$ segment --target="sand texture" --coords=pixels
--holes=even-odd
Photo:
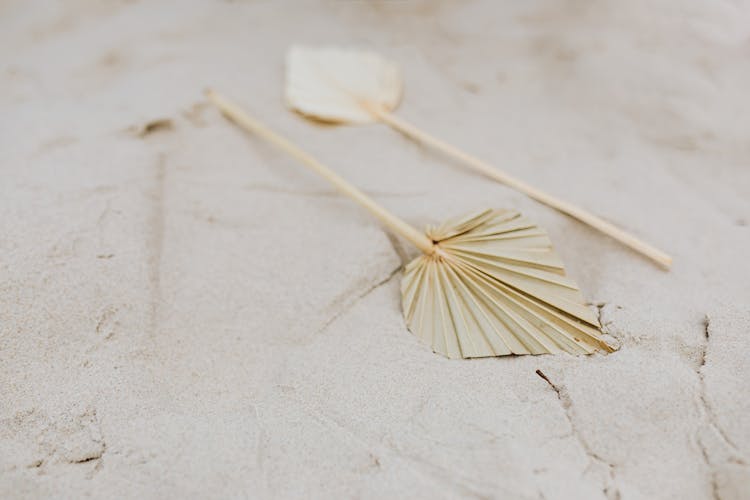
[[[737,1],[337,1],[16,1],[0,3],[0,498],[273,498],[750,499],[750,97],[750,3]],[[220,90],[296,141],[410,223],[420,226],[484,207],[515,208],[547,228],[570,274],[584,291],[619,351],[610,355],[525,357],[454,361],[435,355],[406,330],[400,309],[401,263],[417,254],[406,242],[389,238],[371,217],[291,159],[233,127],[206,103],[201,91],[210,85]],[[535,185],[582,205],[673,254],[676,263],[670,273],[564,216],[470,172],[380,125],[337,127],[312,124],[285,110],[282,97],[284,52],[291,43],[352,44],[382,51],[404,68],[405,98],[397,113]]]

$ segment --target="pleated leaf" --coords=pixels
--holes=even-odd
[[[487,210],[448,221],[440,226],[428,228],[427,235],[438,244],[435,254],[419,256],[407,265],[402,283],[403,310],[409,329],[437,352],[451,358],[466,358],[520,354],[537,354],[567,352],[573,354],[589,354],[599,349],[612,350],[602,339],[598,319],[588,307],[577,285],[565,275],[564,266],[554,251],[546,232],[517,212],[506,210]]]

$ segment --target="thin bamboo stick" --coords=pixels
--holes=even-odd
[[[671,256],[582,208],[560,199],[534,187],[439,139],[381,108],[367,103],[362,103],[375,117],[400,132],[434,148],[450,157],[491,178],[523,193],[532,198],[580,221],[615,239],[623,244],[649,258],[666,270],[670,268],[672,261]]]
[[[435,245],[426,235],[393,214],[378,204],[374,200],[346,181],[329,168],[285,138],[274,132],[266,126],[246,113],[235,104],[213,90],[208,90],[206,94],[209,100],[233,121],[246,130],[257,135],[288,153],[310,169],[330,182],[343,194],[349,197],[370,212],[388,228],[393,232],[405,238],[426,254],[432,254],[435,249]]]

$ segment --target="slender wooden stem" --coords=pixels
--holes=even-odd
[[[555,197],[532,186],[435,137],[381,108],[363,103],[370,112],[380,120],[400,132],[432,147],[485,175],[525,194],[532,198],[574,218],[596,229],[649,258],[667,270],[671,267],[672,259],[669,255],[595,215],[579,207]]]
[[[426,235],[385,209],[361,191],[346,181],[326,166],[285,138],[272,131],[263,124],[246,113],[235,104],[213,90],[208,90],[206,94],[209,100],[233,121],[246,130],[257,135],[288,153],[313,171],[327,180],[332,184],[343,194],[349,197],[369,211],[393,232],[403,237],[427,254],[433,253],[435,245]]]

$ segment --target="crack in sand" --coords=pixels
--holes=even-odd
[[[710,317],[706,315],[703,322],[703,328],[704,340],[700,354],[700,359],[696,371],[698,378],[698,406],[705,425],[718,437],[729,454],[726,462],[738,465],[747,465],[747,461],[742,456],[737,447],[716,421],[716,415],[708,399],[704,369],[708,359],[711,335],[711,324]],[[713,498],[720,499],[719,487],[716,468],[718,464],[711,456],[704,440],[699,434],[696,439],[700,447],[704,462],[709,469]]]
[[[162,152],[156,160],[153,196],[153,206],[149,226],[151,231],[149,245],[151,252],[149,266],[149,280],[151,288],[151,332],[155,334],[158,323],[158,317],[161,300],[161,265],[164,242],[165,198],[166,158]]]
[[[404,267],[408,264],[410,260],[408,255],[406,251],[403,247],[399,239],[394,235],[391,232],[383,230],[390,243],[394,251],[400,259],[402,267]]]
[[[615,351],[620,350],[624,342],[624,341],[621,337],[614,335],[613,331],[610,327],[615,321],[610,317],[609,321],[604,321],[609,314],[605,314],[605,310],[607,306],[611,306],[616,309],[622,309],[621,306],[616,305],[616,304],[604,301],[599,301],[601,302],[589,303],[596,308],[597,320],[600,326],[600,330],[605,336],[604,341]]]
[[[94,408],[91,412],[92,423],[99,437],[92,437],[92,441],[100,446],[98,448],[92,449],[90,453],[85,456],[82,456],[74,460],[70,460],[69,463],[74,464],[85,464],[93,461],[97,461],[95,468],[91,469],[87,477],[90,479],[102,468],[104,454],[107,450],[107,443],[102,434],[100,420],[96,409]]]
[[[129,132],[140,138],[145,138],[152,134],[163,131],[170,131],[174,129],[174,124],[172,120],[168,118],[157,118],[159,119],[154,119],[142,124],[132,126],[128,128]]]
[[[737,455],[739,455],[739,450],[722,428],[716,423],[716,416],[711,405],[708,401],[706,396],[705,377],[703,370],[706,364],[708,353],[710,338],[710,319],[707,314],[704,320],[704,329],[705,343],[701,355],[701,359],[698,371],[701,384],[700,398],[702,405],[705,409],[711,426],[715,429],[717,433],[728,448]],[[746,465],[746,461],[740,457],[736,457],[732,460],[739,465]]]
[[[602,312],[603,308],[607,305],[607,302],[599,302],[594,304],[597,310],[597,321],[598,321],[603,330],[605,326],[602,322]]]
[[[604,486],[602,491],[606,498],[610,500],[620,500],[621,494],[616,484],[615,471],[615,465],[603,458],[595,452],[583,437],[578,428],[573,417],[573,402],[565,388],[554,383],[538,368],[535,373],[546,382],[555,392],[571,428],[571,437],[575,437],[582,449],[589,459],[590,462],[589,467],[593,464],[598,464],[607,470],[608,479]]]
[[[611,314],[605,315],[605,309],[609,306],[613,307],[616,310],[620,310],[623,308],[616,304],[609,302],[605,301],[602,301],[591,304],[596,308],[597,320],[598,320],[603,332],[615,338],[613,334],[609,327],[615,322],[611,317]],[[610,316],[609,320],[605,321],[602,319],[606,316]]]
[[[314,333],[317,335],[322,333],[344,314],[350,310],[363,299],[382,286],[388,283],[401,271],[402,266],[400,265],[390,272],[387,277],[369,287],[360,294],[352,301],[344,306],[327,319],[319,329]]]
[[[37,428],[35,435],[35,439],[41,455],[26,466],[27,469],[38,469],[42,475],[45,468],[63,465],[80,465],[96,462],[95,466],[89,469],[86,478],[91,479],[103,466],[103,457],[107,449],[107,442],[102,434],[100,421],[95,407],[81,413],[65,414],[53,417],[43,414],[39,415],[35,409],[26,414],[22,422]]]

